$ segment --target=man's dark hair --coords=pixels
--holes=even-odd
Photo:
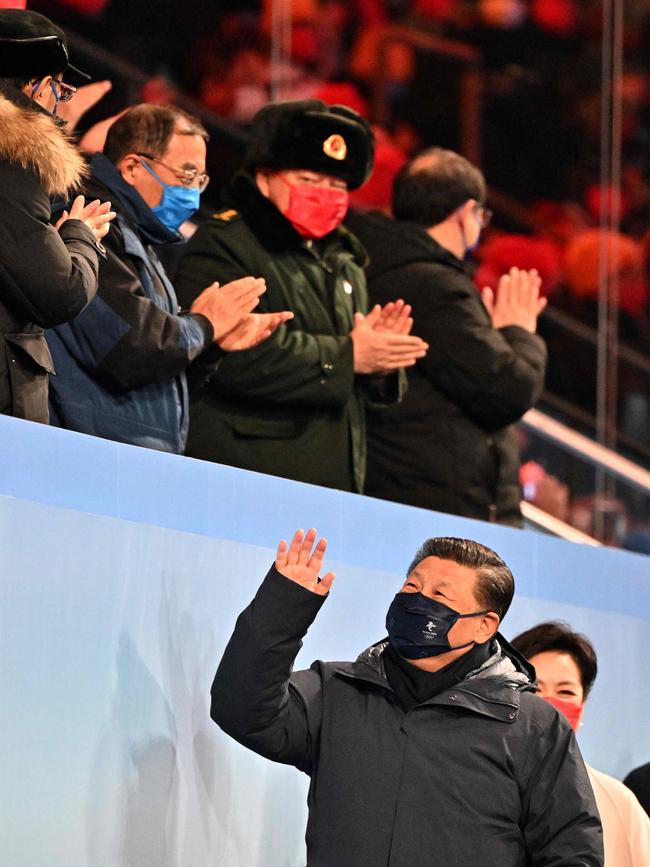
[[[33,81],[35,77],[26,77],[22,77],[4,78],[0,77],[0,91],[10,88],[16,88],[21,90]]]
[[[496,612],[502,621],[511,603],[515,588],[513,575],[504,561],[492,549],[472,540],[449,537],[435,537],[427,540],[418,550],[407,571],[408,576],[421,561],[429,557],[436,557],[443,560],[448,560],[475,570],[477,574],[477,581],[475,595],[481,609]]]
[[[573,659],[579,669],[585,699],[589,695],[597,674],[597,658],[595,650],[590,641],[582,634],[572,631],[568,624],[557,621],[550,621],[541,623],[517,635],[510,643],[516,650],[529,660],[537,654],[550,651],[558,651],[568,653]]]
[[[482,173],[466,159],[453,151],[437,148],[431,148],[421,153],[401,168],[394,179],[392,208],[395,219],[402,221],[410,221],[427,228],[441,223],[466,201],[473,199],[482,204],[486,197],[486,185]]]
[[[136,153],[147,154],[155,158],[162,158],[167,150],[173,134],[199,135],[207,142],[209,137],[207,132],[199,120],[173,105],[155,105],[143,103],[128,110],[110,126],[103,151],[106,157],[115,164],[128,153]]]

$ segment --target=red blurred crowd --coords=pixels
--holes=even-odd
[[[571,310],[597,293],[597,251],[602,240],[594,231],[612,191],[600,187],[602,3],[585,0],[324,0],[292,1],[290,39],[280,72],[271,65],[272,16],[286,14],[285,5],[277,0],[211,3],[206,0],[144,2],[137,0],[42,0],[29,7],[51,9],[92,35],[101,29],[102,43],[141,65],[153,78],[146,95],[149,102],[168,99],[177,85],[195,93],[210,110],[245,125],[271,97],[272,76],[281,82],[280,96],[289,99],[317,97],[331,104],[344,103],[372,119],[378,80],[387,95],[389,113],[380,129],[374,175],[354,197],[360,207],[387,208],[393,175],[411,154],[430,143],[459,149],[457,72],[429,51],[418,50],[403,32],[419,32],[470,46],[479,52],[483,74],[483,167],[489,183],[506,205],[481,252],[477,283],[490,283],[505,263],[540,269],[546,292]],[[610,261],[623,272],[620,305],[634,319],[647,313],[646,261],[650,239],[646,228],[650,211],[650,168],[647,143],[650,139],[650,80],[647,69],[650,15],[645,4],[630,4],[626,11],[624,74],[617,85],[622,114],[624,160],[620,193],[621,235],[610,239],[619,256]],[[641,347],[648,334],[631,331],[626,337]]]
[[[142,99],[155,102],[173,101],[177,87],[194,94],[209,110],[244,126],[270,98],[319,98],[331,104],[346,103],[373,121],[382,105],[374,172],[367,183],[350,197],[356,207],[387,209],[394,175],[411,155],[430,144],[461,150],[460,113],[463,99],[458,65],[448,59],[461,46],[478,58],[482,91],[482,163],[496,217],[477,253],[476,286],[492,286],[509,267],[538,268],[553,308],[578,323],[596,328],[603,253],[608,274],[617,276],[620,341],[650,359],[649,275],[650,261],[650,77],[650,10],[645,3],[626,4],[623,75],[614,82],[614,99],[621,112],[622,160],[620,189],[602,187],[602,133],[603,3],[595,0],[294,0],[290,5],[278,0],[184,0],[38,0],[29,4],[124,56],[151,76]],[[596,409],[595,348],[542,321],[540,330],[550,347],[547,389],[593,416]],[[650,402],[644,373],[621,364],[619,371],[619,426],[630,439],[650,448]],[[283,53],[271,52],[272,38],[280,33],[277,22],[289,13],[291,26]],[[613,206],[620,212],[619,231],[603,229],[602,214]],[[440,50],[424,49],[414,34],[435,37]]]

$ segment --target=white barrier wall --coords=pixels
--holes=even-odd
[[[304,864],[306,777],[293,769],[272,764],[243,750],[209,721],[209,686],[237,614],[249,601],[272,559],[277,538],[314,524],[330,541],[330,564],[338,572],[337,584],[305,643],[298,665],[307,665],[315,658],[350,658],[383,635],[384,615],[415,549],[429,535],[474,537],[503,555],[517,578],[517,597],[502,629],[507,637],[543,619],[558,618],[587,633],[597,647],[600,671],[579,738],[588,762],[619,777],[650,758],[650,653],[650,557],[577,546],[528,532],[512,530],[121,445],[0,416],[0,863],[17,867],[294,867]]]

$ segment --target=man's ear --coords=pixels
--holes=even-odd
[[[497,633],[500,623],[500,617],[494,612],[490,611],[480,617],[477,631],[477,635],[474,641],[478,644],[483,644],[490,640]]]
[[[50,83],[53,79],[51,75],[47,75],[40,78],[38,77],[34,78],[27,83],[22,89],[25,94],[37,101],[49,97],[50,91]],[[32,97],[33,88],[40,84],[37,93]]]
[[[137,155],[131,153],[124,156],[119,160],[116,166],[126,183],[134,186],[136,182],[138,173],[142,166],[140,159]]]
[[[473,199],[470,199],[465,202],[457,209],[457,213],[460,220],[463,220],[469,216],[477,205],[477,200]]]
[[[255,178],[258,188],[263,195],[268,198],[269,194],[269,172],[263,169],[258,168],[255,172]]]

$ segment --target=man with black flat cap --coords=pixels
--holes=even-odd
[[[267,311],[292,310],[295,318],[282,326],[264,345],[226,358],[192,401],[187,455],[348,491],[362,492],[365,472],[365,401],[383,404],[399,399],[399,369],[413,364],[426,353],[426,344],[411,335],[410,309],[398,300],[368,313],[364,273],[365,253],[355,237],[341,225],[347,209],[347,190],[359,187],[371,172],[374,148],[373,132],[361,116],[346,106],[329,106],[317,99],[268,104],[253,120],[245,170],[238,173],[225,191],[221,209],[192,237],[175,281],[182,304],[190,306],[202,281],[229,281],[248,274],[265,277],[267,289],[258,309]]]
[[[73,319],[89,303],[97,289],[98,257],[103,251],[100,241],[108,231],[111,218],[110,203],[93,202],[87,205],[79,195],[54,227],[51,223],[51,198],[77,191],[85,174],[84,160],[55,118],[58,102],[72,97],[75,90],[63,82],[63,74],[69,67],[65,34],[46,17],[28,10],[0,10],[0,334],[3,342],[0,357],[0,413],[48,423],[48,376],[54,369],[42,329]]]

